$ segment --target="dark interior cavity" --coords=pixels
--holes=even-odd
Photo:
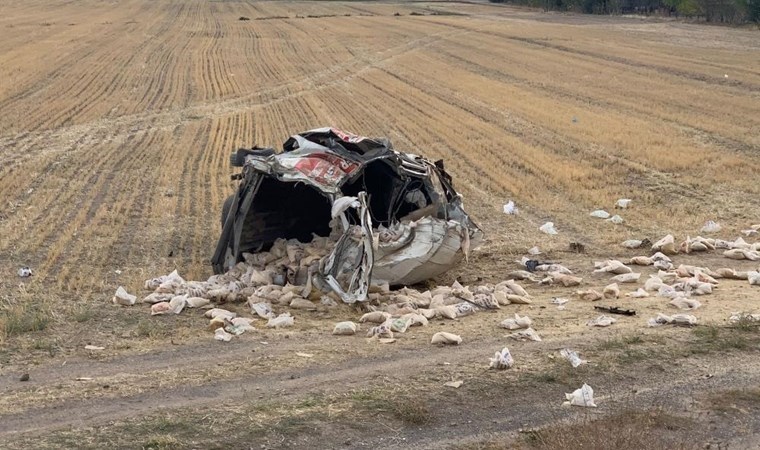
[[[331,201],[316,189],[303,183],[285,182],[266,176],[262,181],[245,219],[240,242],[240,252],[251,252],[268,250],[277,238],[297,239],[301,242],[311,242],[314,233],[319,236],[326,236],[330,235]]]
[[[384,160],[376,160],[367,164],[359,177],[342,187],[343,194],[347,196],[357,196],[359,192],[364,191],[368,194],[368,204],[374,228],[380,225],[388,226],[395,219],[399,217],[395,212],[398,208],[397,201],[402,191],[405,183],[394,169]],[[355,219],[355,213],[351,211],[352,219]]]

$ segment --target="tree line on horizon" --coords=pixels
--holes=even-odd
[[[592,14],[631,14],[658,15],[689,18],[714,23],[738,24],[751,22],[760,23],[760,0],[488,0],[493,3],[511,3],[558,11],[571,11]]]

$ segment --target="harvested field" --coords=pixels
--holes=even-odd
[[[609,278],[593,274],[593,261],[644,254],[618,246],[624,239],[696,236],[707,219],[723,225],[716,237],[733,240],[760,218],[760,36],[759,31],[640,19],[552,14],[485,3],[165,0],[82,1],[4,0],[0,10],[0,447],[184,448],[213,447],[352,447],[557,448],[599,444],[596,434],[558,443],[566,419],[580,419],[585,434],[593,434],[595,419],[663,430],[663,445],[679,442],[689,449],[709,443],[747,449],[760,440],[757,391],[760,332],[753,324],[727,325],[732,311],[759,312],[760,288],[729,279],[701,303],[697,328],[646,328],[646,318],[675,311],[662,298],[622,299],[615,304],[639,312],[606,329],[590,329],[584,323],[597,316],[589,304],[575,299],[563,311],[548,303],[553,296],[571,296],[572,289],[525,284],[535,301],[411,330],[393,345],[369,344],[361,337],[330,336],[334,322],[358,318],[349,306],[300,314],[293,329],[250,332],[227,344],[213,341],[200,314],[151,317],[145,307],[120,308],[110,302],[119,284],[142,297],[144,280],[177,269],[187,279],[207,279],[217,238],[222,201],[235,190],[228,155],[238,147],[256,144],[279,147],[288,134],[329,125],[366,136],[388,136],[397,148],[445,161],[468,211],[486,233],[485,243],[463,265],[434,282],[472,284],[502,281],[531,246],[538,245],[544,258],[562,263],[584,278],[584,288],[603,289]],[[514,342],[496,324],[515,313],[530,315],[544,342]],[[673,256],[675,263],[758,271],[758,262],[729,260],[714,253]],[[590,413],[559,407],[564,397],[585,382],[595,387],[599,408]],[[618,197],[634,199],[620,226],[588,216],[593,209],[611,209]],[[487,372],[488,358],[508,344],[517,364],[508,372]],[[431,347],[430,335],[443,329],[462,335],[465,343],[455,348]],[[591,362],[573,371],[553,357],[566,346]],[[510,198],[518,204],[520,215],[503,215],[502,206]],[[550,237],[537,230],[546,221],[553,221],[560,233]],[[570,242],[584,243],[585,255],[566,251]],[[24,265],[35,273],[24,280],[15,274]],[[466,382],[457,390],[442,385],[453,378]],[[653,448],[657,442],[641,441],[630,448]],[[83,350],[86,344],[106,347],[101,351]],[[230,307],[248,315],[244,304]]]

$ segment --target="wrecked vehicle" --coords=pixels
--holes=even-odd
[[[320,128],[292,136],[286,140],[280,153],[271,148],[240,149],[231,156],[231,165],[242,168],[242,172],[232,177],[241,181],[237,192],[226,200],[222,212],[222,233],[211,261],[217,274],[226,272],[242,261],[256,260],[256,253],[275,253],[274,246],[279,242],[283,249],[289,243],[329,242],[330,252],[299,267],[283,268],[282,282],[314,285],[324,292],[334,291],[347,303],[366,300],[370,284],[409,285],[437,276],[455,266],[482,240],[483,233],[463,209],[461,196],[456,192],[441,160],[434,163],[420,156],[394,150],[389,140],[361,137],[330,128]]]

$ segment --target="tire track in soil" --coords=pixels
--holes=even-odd
[[[437,46],[435,51],[448,58],[446,62],[473,73],[485,76],[490,79],[504,81],[517,86],[525,87],[536,93],[549,93],[554,97],[563,98],[583,104],[589,104],[601,109],[608,109],[643,119],[649,119],[655,117],[664,123],[670,124],[693,134],[698,134],[707,136],[711,143],[725,150],[743,154],[756,150],[760,150],[748,143],[740,141],[705,130],[671,118],[664,115],[657,109],[647,109],[616,103],[599,98],[585,96],[570,92],[554,85],[537,83],[479,63],[473,60],[451,52],[446,46]],[[450,43],[466,48],[463,43],[455,42]],[[470,52],[476,48],[469,48]]]
[[[491,433],[507,433],[529,425],[533,427],[556,421],[560,410],[571,416],[578,410],[559,409],[565,391],[576,388],[558,383],[525,384],[515,383],[511,375],[500,378],[492,373],[460,372],[478,366],[472,354],[489,354],[500,341],[497,337],[459,347],[434,347],[420,353],[417,349],[402,349],[388,354],[352,359],[339,365],[318,363],[299,368],[275,368],[267,372],[211,381],[199,386],[180,385],[123,397],[66,400],[28,409],[20,413],[0,416],[0,437],[4,439],[22,436],[32,436],[67,427],[91,426],[133,417],[141,417],[170,409],[177,413],[182,409],[225,404],[225,400],[291,403],[314,394],[340,394],[356,389],[382,388],[367,379],[381,380],[385,385],[426,380],[433,374],[441,375],[440,360],[448,361],[465,381],[465,391],[476,395],[439,397],[433,396],[432,421],[421,430],[405,430],[405,445],[424,444],[433,449],[441,441],[456,441]],[[635,404],[639,408],[670,406],[680,410],[687,406],[684,402],[715,390],[754,388],[760,381],[760,363],[737,352],[722,356],[719,363],[708,355],[700,359],[712,365],[710,377],[699,376],[705,369],[701,363],[677,366],[650,372],[643,379],[627,373],[612,374],[602,371],[588,381],[595,387],[599,414],[615,413]],[[250,353],[250,342],[240,341],[221,346],[215,342],[127,357],[100,363],[85,360],[72,362],[66,367],[47,367],[34,373],[34,381],[51,385],[86,374],[96,379],[139,369],[142,373],[169,368],[190,370],[207,361],[209,352],[213,350],[215,362],[233,361]],[[263,348],[256,354],[263,360],[272,355],[292,353],[298,349],[299,342],[281,341]],[[523,353],[524,358],[536,358],[569,342],[538,343]],[[11,375],[0,376],[6,395],[20,385]],[[389,437],[383,432],[363,437],[367,443],[381,443]],[[459,421],[455,439],[442,430],[451,430],[451,420]],[[501,395],[483,395],[497,389]]]
[[[738,80],[710,76],[637,61],[632,61],[622,57],[609,55],[583,50],[574,49],[558,44],[554,44],[538,39],[511,35],[491,29],[488,32],[489,36],[502,38],[516,42],[535,46],[565,53],[589,57],[593,60],[598,60],[617,63],[631,68],[633,72],[646,77],[647,73],[641,73],[641,69],[647,69],[660,74],[664,73],[677,77],[700,82],[713,86],[736,88],[737,93],[756,93],[760,91],[760,86]],[[464,26],[453,24],[449,22],[433,21],[440,25],[456,29],[482,33],[482,31]]]

